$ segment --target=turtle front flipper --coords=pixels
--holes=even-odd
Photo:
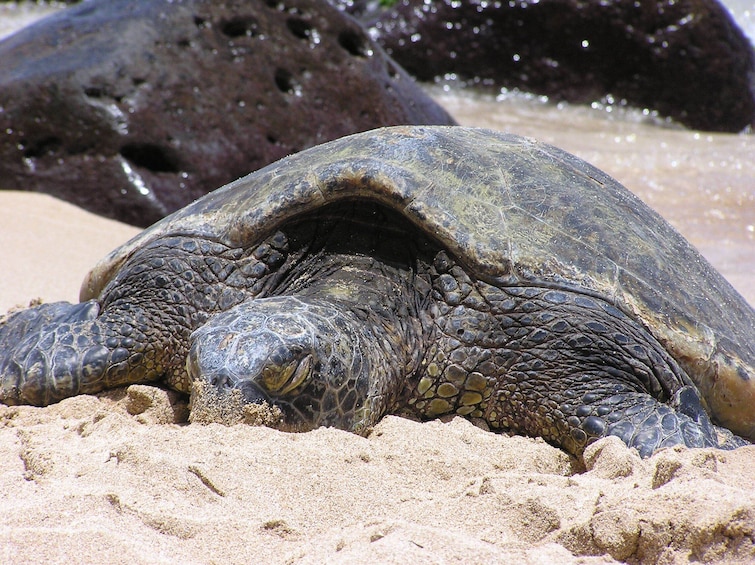
[[[7,404],[28,404],[44,406],[77,394],[97,392],[110,386],[142,379],[142,375],[136,376],[133,366],[138,360],[134,346],[136,342],[134,329],[125,324],[106,324],[98,318],[100,307],[95,300],[77,304],[62,302],[45,304],[12,314],[0,327],[0,402]],[[149,373],[145,371],[143,380],[149,380]]]
[[[227,309],[247,298],[263,292],[285,259],[285,241],[279,233],[248,249],[232,248],[212,241],[181,237],[159,239],[134,253],[121,267],[97,299],[78,304],[62,303],[46,304],[13,314],[0,327],[0,403],[47,405],[78,394],[89,394],[124,385],[162,380],[167,385],[182,392],[189,392],[185,363],[189,334],[213,313]]]

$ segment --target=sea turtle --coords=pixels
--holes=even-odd
[[[279,411],[281,429],[333,426],[363,434],[387,412],[426,418],[453,413],[483,420],[492,428],[539,436],[579,457],[588,444],[605,435],[616,435],[645,456],[670,445],[734,447],[755,439],[755,311],[666,221],[606,174],[562,150],[529,139],[486,130],[457,127],[395,127],[353,135],[293,155],[219,189],[149,228],[99,262],[83,283],[80,304],[52,303],[12,314],[0,329],[0,394],[4,403],[49,404],[70,396],[133,383],[159,382],[192,395],[191,406],[221,404],[232,398],[247,406],[267,405]]]

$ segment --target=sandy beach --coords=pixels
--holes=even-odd
[[[664,451],[645,462],[615,438],[598,442],[587,451],[586,468],[541,440],[493,434],[461,418],[423,423],[388,416],[367,439],[328,428],[298,435],[241,425],[234,426],[186,424],[186,399],[154,387],[138,385],[96,396],[80,396],[46,408],[0,406],[0,562],[5,563],[361,563],[609,563],[615,560],[636,563],[746,563],[755,561],[754,446],[731,452],[680,449]],[[139,230],[100,218],[44,195],[0,191],[0,264],[4,268],[0,310],[35,298],[75,300],[82,276],[104,254]]]
[[[190,425],[172,423],[185,407],[161,389],[134,385],[126,391],[73,398],[46,409],[0,407],[0,507],[0,561],[6,563],[268,563],[281,564],[466,563],[751,563],[755,558],[754,446],[732,451],[673,449],[643,461],[614,437],[600,441],[587,450],[585,470],[560,451],[534,439],[497,435],[478,428],[462,418],[421,423],[388,416],[367,439],[329,428],[295,435],[252,426]]]
[[[389,416],[366,438],[328,428],[295,435],[261,427],[187,424],[186,399],[153,386],[136,385],[94,396],[79,396],[46,408],[0,407],[0,563],[125,563],[403,564],[580,563],[755,563],[755,445],[734,451],[670,449],[644,461],[615,438],[604,439],[587,449],[584,466],[542,440],[494,434],[460,418],[420,423]],[[496,110],[496,102],[442,100],[463,124],[499,127],[557,143],[608,170],[663,214],[702,250],[751,303],[755,303],[755,195],[753,189],[752,136],[713,137],[631,123],[590,125],[582,113],[566,127],[550,114]],[[45,195],[0,191],[0,313],[34,299],[77,301],[80,282],[97,260],[140,230],[101,218]]]

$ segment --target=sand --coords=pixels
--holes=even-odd
[[[25,305],[32,299],[42,298],[47,302],[62,300],[77,302],[79,288],[85,275],[99,259],[140,231],[138,228],[103,218],[87,212],[73,205],[44,194],[0,190],[0,314],[14,306]]]
[[[589,447],[585,470],[560,451],[538,440],[492,434],[461,418],[421,423],[391,416],[383,420],[368,439],[330,428],[294,435],[260,427],[169,423],[183,411],[160,389],[138,385],[99,397],[81,396],[44,409],[0,407],[0,525],[0,563],[341,563],[611,563],[617,560],[648,563],[753,562],[755,554],[754,446],[731,452],[679,449],[663,451],[645,462],[613,437]]]
[[[461,418],[421,423],[388,416],[365,438],[329,428],[293,435],[262,427],[185,424],[187,407],[180,396],[154,387],[139,385],[99,395],[76,397],[46,408],[0,407],[0,563],[254,563],[289,564],[614,563],[755,563],[755,446],[732,451],[667,449],[644,461],[615,438],[600,441],[587,450],[584,466],[538,439],[492,434]],[[45,195],[0,191],[0,312],[33,299],[76,301],[80,282],[93,263],[139,230],[89,214]],[[707,188],[684,201],[699,202],[708,218],[704,229],[686,230],[676,202],[657,202],[658,184],[639,179],[656,190],[641,195],[683,230],[753,303],[751,230],[737,237],[731,223],[748,221],[747,180],[738,180],[743,200],[721,210],[719,194],[714,207],[706,203]],[[546,132],[565,128],[527,117],[518,130],[561,145],[602,166],[601,156]],[[456,116],[469,125],[490,125],[492,111],[477,107],[478,116]],[[650,167],[655,174],[660,164],[642,154],[632,168]],[[693,237],[711,231],[711,213],[724,227],[723,235]],[[609,143],[590,141],[604,153]],[[695,208],[692,221],[703,215]],[[691,153],[688,141],[681,154]],[[625,139],[634,143],[634,130]]]
[[[154,387],[138,385],[96,396],[80,396],[46,408],[0,407],[0,563],[341,563],[610,563],[616,560],[641,563],[755,562],[755,446],[732,451],[668,449],[645,461],[612,437],[588,449],[585,467],[541,440],[493,434],[461,418],[421,423],[388,416],[367,439],[329,428],[295,435],[261,427],[186,424],[186,402],[179,396]],[[139,230],[97,217],[46,196],[0,191],[0,264],[4,270],[0,310],[31,297],[75,300],[79,282],[97,258]]]

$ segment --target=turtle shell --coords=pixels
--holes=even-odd
[[[212,192],[147,229],[103,259],[84,280],[81,299],[96,298],[126,259],[142,246],[165,235],[192,235],[234,246],[248,246],[263,239],[291,218],[342,199],[376,201],[397,211],[447,249],[475,277],[497,285],[542,285],[576,290],[604,298],[641,323],[664,345],[697,385],[714,419],[738,434],[755,440],[755,311],[701,255],[660,216],[612,178],[582,160],[555,147],[517,136],[472,127],[398,127],[379,129],[342,138],[292,155]]]

